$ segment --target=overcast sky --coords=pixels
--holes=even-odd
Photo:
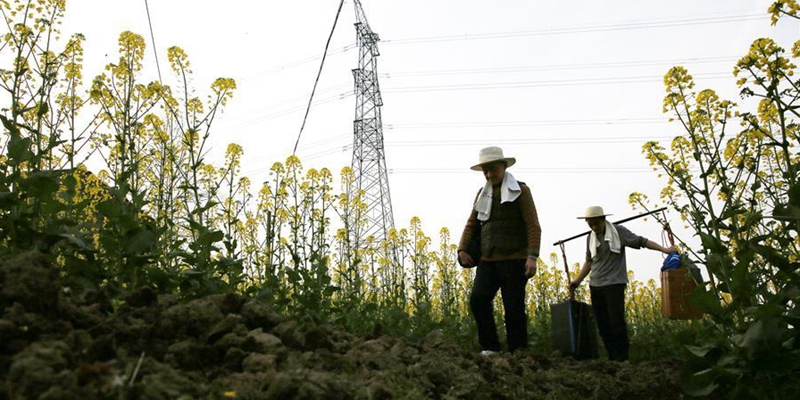
[[[382,38],[378,63],[383,99],[384,134],[395,223],[404,228],[412,216],[419,216],[428,235],[437,238],[439,227],[449,227],[457,241],[477,190],[484,184],[482,174],[470,171],[482,146],[499,145],[519,162],[508,171],[531,186],[543,229],[543,257],[556,250],[551,243],[588,229],[577,217],[588,205],[601,205],[617,219],[635,214],[627,202],[630,192],[641,191],[656,199],[664,182],[650,169],[640,150],[647,140],[665,140],[683,132],[661,112],[664,91],[662,77],[672,65],[684,65],[696,79],[697,89],[712,88],[725,98],[739,101],[731,69],[756,37],[770,36],[788,49],[800,36],[797,22],[786,20],[772,28],[766,10],[771,0],[576,1],[363,0],[371,28]],[[177,44],[189,54],[195,73],[194,87],[203,94],[216,76],[233,77],[240,88],[213,129],[212,157],[220,159],[228,142],[244,146],[243,171],[254,183],[267,179],[270,165],[290,155],[339,1],[333,0],[254,1],[154,0],[148,1],[161,69],[168,85],[166,49]],[[329,167],[336,173],[351,161],[354,102],[351,69],[356,66],[353,1],[346,0],[298,153],[307,168]],[[127,29],[144,36],[148,43],[145,79],[157,78],[144,0],[69,0],[63,32],[86,34],[86,81],[100,73],[105,64],[115,61],[118,34]],[[639,279],[657,279],[661,258],[653,252],[628,252],[629,266]],[[659,242],[661,229],[653,220],[630,222],[629,229]],[[582,262],[585,242],[578,240],[567,245],[569,263]]]

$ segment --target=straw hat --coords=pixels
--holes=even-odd
[[[614,215],[612,214],[605,214],[603,208],[599,206],[589,206],[585,211],[584,215],[583,216],[579,216],[576,218],[581,219],[586,219],[591,218],[602,217],[610,215]]]
[[[479,156],[479,163],[471,167],[472,170],[477,171],[481,171],[484,164],[486,164],[497,161],[503,161],[507,164],[506,167],[510,167],[516,163],[516,159],[512,157],[505,157],[501,148],[496,146],[492,146],[481,149]]]

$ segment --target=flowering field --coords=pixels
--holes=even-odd
[[[527,290],[530,349],[518,354],[478,359],[475,329],[467,305],[473,271],[456,266],[452,233],[445,229],[426,235],[418,218],[390,232],[386,240],[353,241],[355,226],[363,224],[364,200],[351,190],[353,171],[305,168],[296,156],[273,164],[268,180],[258,187],[239,172],[243,148],[231,143],[220,166],[205,162],[215,119],[237,90],[234,79],[218,78],[203,92],[186,82],[193,82],[189,56],[177,46],[168,50],[169,71],[183,84],[176,87],[141,80],[146,40],[131,31],[119,34],[119,50],[100,76],[83,77],[83,36],[58,32],[67,2],[60,0],[0,1],[7,30],[0,41],[2,97],[0,160],[0,399],[89,397],[94,398],[296,397],[319,398],[339,392],[344,398],[517,397],[636,398],[643,393],[673,398],[679,386],[689,395],[781,398],[796,392],[800,355],[797,327],[800,200],[797,107],[800,91],[793,62],[800,56],[800,41],[788,52],[769,39],[758,39],[734,68],[743,97],[757,100],[757,111],[747,112],[708,89],[696,93],[690,72],[679,66],[666,73],[664,111],[674,116],[678,133],[668,150],[655,142],[643,145],[645,156],[670,181],[660,196],[702,240],[700,249],[684,248],[707,269],[709,282],[700,286],[691,299],[708,317],[696,322],[669,321],[660,317],[660,293],[656,283],[632,280],[626,295],[632,342],[632,365],[595,361],[579,363],[561,358],[551,347],[549,306],[566,298],[566,279],[555,255],[541,263]],[[774,18],[798,18],[795,0],[780,0],[769,9]],[[650,208],[646,194],[633,193],[631,202]]]

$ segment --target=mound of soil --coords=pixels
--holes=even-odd
[[[99,291],[74,295],[58,284],[58,274],[41,254],[30,253],[0,262],[0,399],[249,399],[518,399],[529,398],[576,399],[668,399],[680,397],[675,362],[618,363],[601,360],[578,362],[568,358],[544,357],[526,351],[485,357],[450,344],[440,332],[433,330],[421,344],[391,337],[368,338],[357,336],[309,318],[290,320],[275,313],[268,304],[234,295],[216,295],[181,304],[169,295],[159,295],[146,288],[115,302]]]

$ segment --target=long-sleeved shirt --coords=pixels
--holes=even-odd
[[[530,189],[527,185],[520,183],[521,193],[518,199],[521,209],[526,228],[527,236],[527,249],[514,254],[498,254],[496,253],[491,256],[483,255],[481,261],[496,261],[518,259],[524,259],[530,256],[538,257],[540,248],[541,238],[541,228],[539,223],[537,211],[534,203]],[[477,212],[473,209],[470,214],[460,240],[458,250],[465,250],[469,244],[472,237],[473,228],[481,222],[477,218]],[[499,196],[501,191],[495,190],[492,196]]]

